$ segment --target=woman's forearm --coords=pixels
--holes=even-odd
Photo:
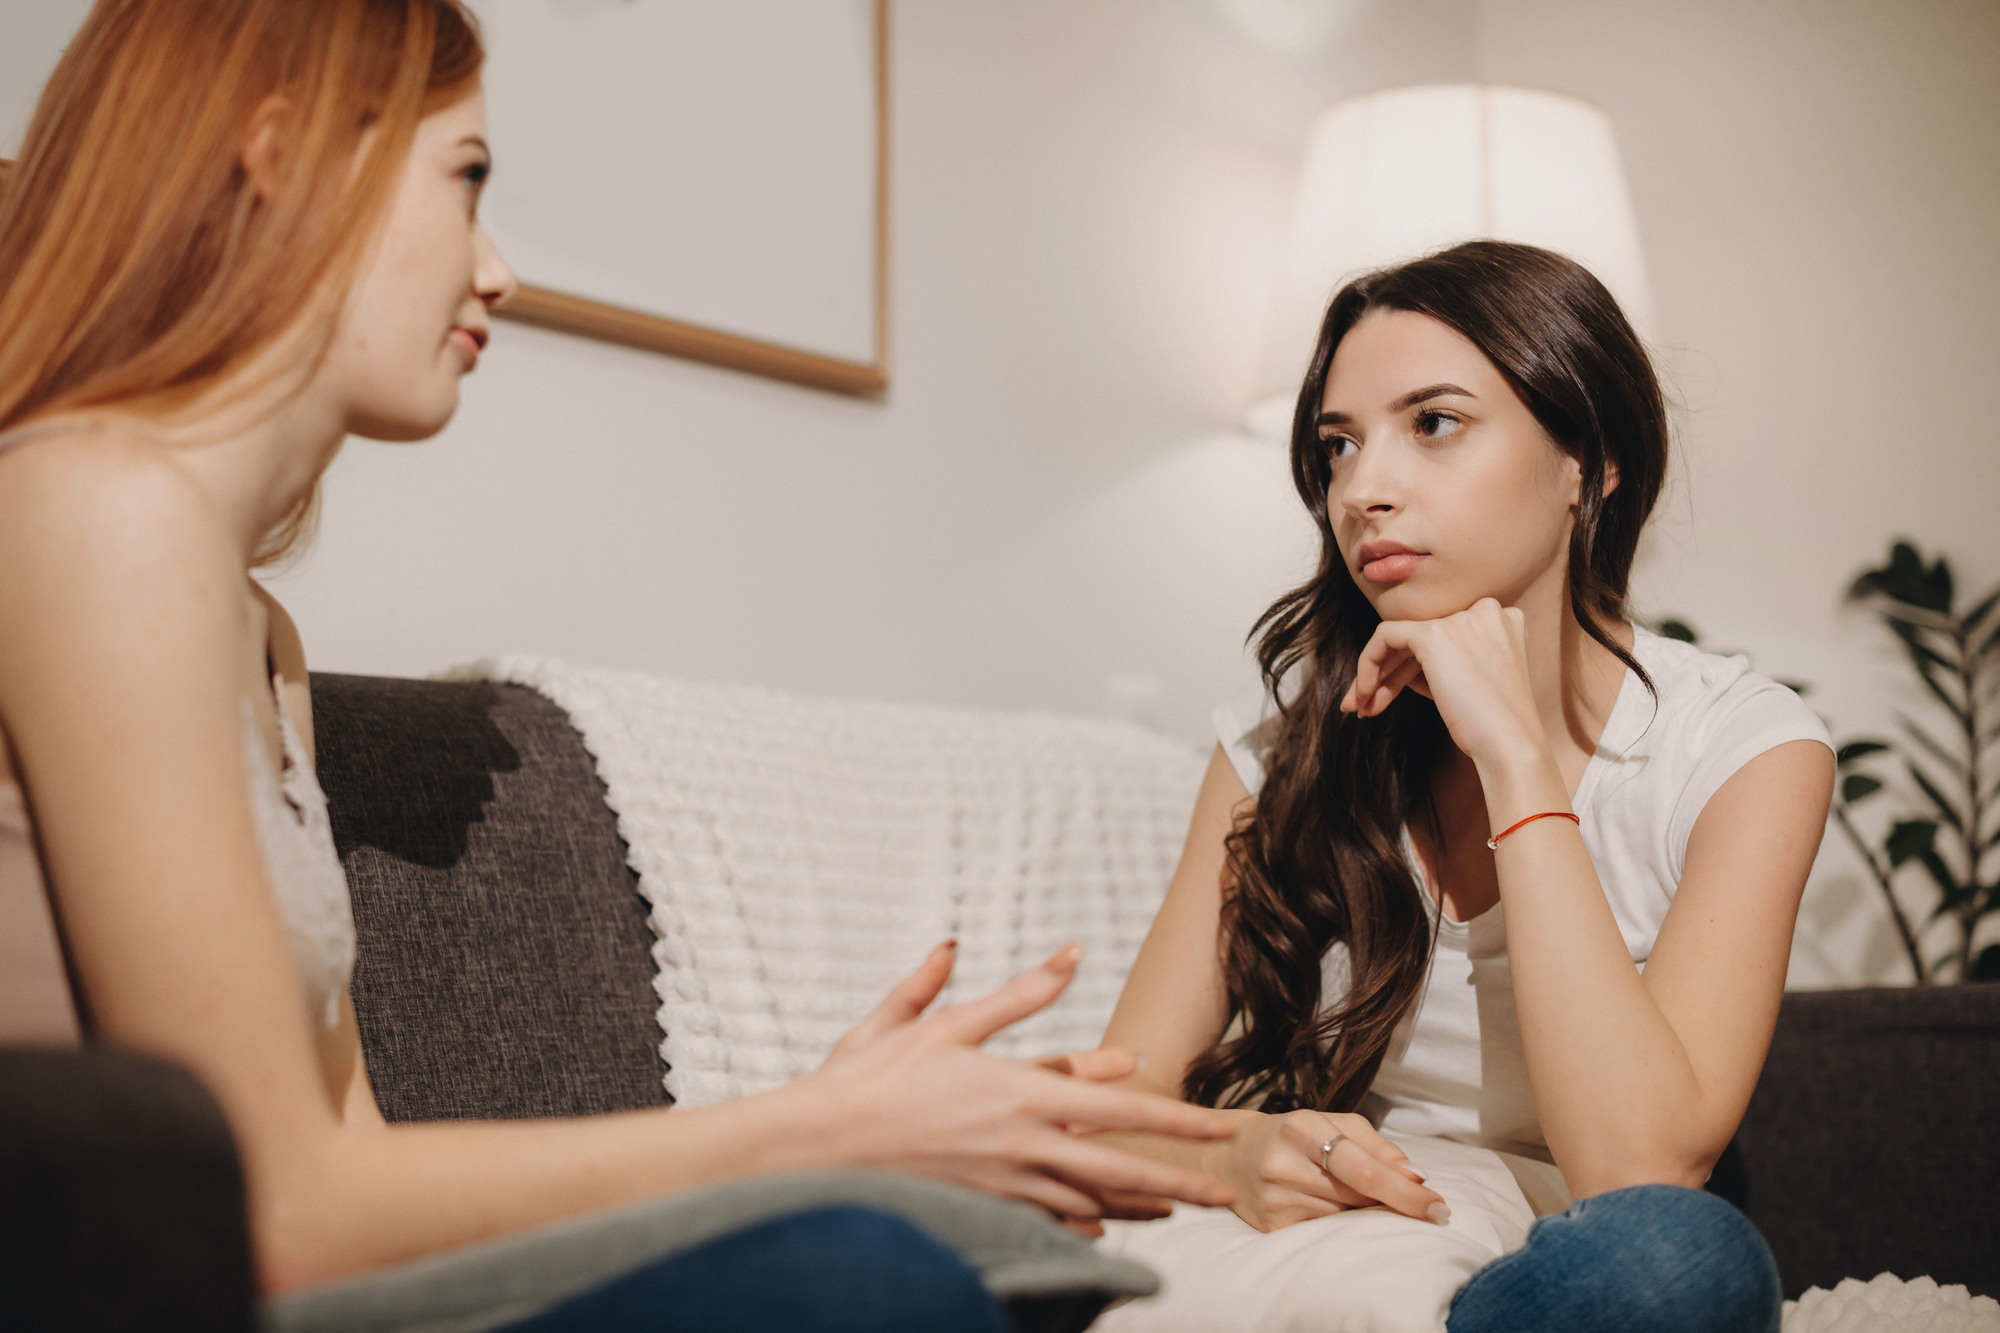
[[[1638,1183],[1701,1184],[1719,1143],[1711,1143],[1719,1113],[1709,1107],[1685,1046],[1642,980],[1632,960],[1575,823],[1548,818],[1531,823],[1504,839],[1495,851],[1513,993],[1530,1086],[1549,1147],[1578,1197]],[[1496,830],[1530,814],[1569,808],[1567,789],[1545,750],[1507,764],[1481,765],[1480,775]]]
[[[334,1132],[310,1151],[266,1162],[247,1152],[253,1222],[263,1281],[273,1292],[313,1284],[677,1189],[768,1172],[843,1164],[843,1145],[829,1116],[793,1085],[718,1106],[630,1112],[569,1120],[354,1125]]]

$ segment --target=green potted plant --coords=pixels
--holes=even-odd
[[[2000,981],[2000,943],[1974,951],[1983,919],[2000,909],[2000,874],[1984,875],[2000,847],[2000,615],[2000,587],[1960,613],[1951,569],[1942,555],[1927,566],[1913,544],[1897,540],[1883,566],[1863,571],[1848,588],[1847,599],[1870,607],[1900,644],[1917,679],[1927,718],[1897,713],[1898,737],[1849,739],[1837,747],[1839,779],[1831,816],[1883,891],[1918,985],[1949,973],[1964,981]],[[1935,908],[1914,926],[1893,890],[1898,878],[1919,873],[1938,894]],[[1856,807],[1879,797],[1896,803],[1884,832],[1869,838],[1853,815]],[[1922,940],[1928,927],[1942,919],[1956,924],[1952,945],[1926,961]]]

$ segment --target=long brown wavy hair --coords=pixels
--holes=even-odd
[[[1567,560],[1570,608],[1580,627],[1652,688],[1645,672],[1605,629],[1622,618],[1631,562],[1667,469],[1668,429],[1663,398],[1644,347],[1606,289],[1585,268],[1551,251],[1481,240],[1362,277],[1337,293],[1327,313],[1294,413],[1290,454],[1293,483],[1320,532],[1320,561],[1311,579],[1277,599],[1251,631],[1266,688],[1280,702],[1276,730],[1256,804],[1229,835],[1219,942],[1232,1034],[1192,1063],[1184,1078],[1183,1095],[1199,1104],[1349,1111],[1360,1104],[1377,1074],[1392,1032],[1420,993],[1435,935],[1421,890],[1402,852],[1402,829],[1413,819],[1438,832],[1430,779],[1452,743],[1433,702],[1405,689],[1383,714],[1364,723],[1336,707],[1380,618],[1356,584],[1338,548],[1327,506],[1332,460],[1316,426],[1335,349],[1363,316],[1375,310],[1413,311],[1441,321],[1474,343],[1507,380],[1556,447],[1580,462],[1582,484]],[[1323,1007],[1320,960],[1336,942],[1349,948],[1351,981],[1346,995]]]
[[[420,118],[472,92],[484,61],[477,23],[458,0],[98,0],[60,60],[40,99],[12,172],[0,172],[0,431],[57,412],[122,403],[172,406],[237,370],[305,317],[316,320],[320,351],[394,186]],[[240,159],[253,118],[274,98],[281,100],[264,177],[252,182]],[[265,539],[257,564],[277,559],[310,528],[317,485]]]

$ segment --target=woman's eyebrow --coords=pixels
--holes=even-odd
[[[1477,395],[1451,383],[1438,383],[1415,390],[1397,399],[1388,406],[1391,412],[1401,412],[1420,403],[1437,397],[1454,395],[1477,399]],[[1352,420],[1346,413],[1335,411],[1324,411],[1315,419],[1321,425],[1341,425],[1350,424]]]
[[[1438,383],[1415,390],[1395,400],[1390,406],[1391,412],[1400,412],[1420,403],[1437,397],[1454,395],[1472,398],[1477,396],[1462,388],[1449,383]]]
[[[477,148],[490,159],[491,151],[487,141],[481,136],[475,134],[463,137],[456,146],[472,146]]]

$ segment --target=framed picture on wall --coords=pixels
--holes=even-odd
[[[487,38],[486,95],[496,168],[481,208],[489,229],[524,286],[504,317],[845,394],[872,396],[886,390],[888,0],[470,0]]]

